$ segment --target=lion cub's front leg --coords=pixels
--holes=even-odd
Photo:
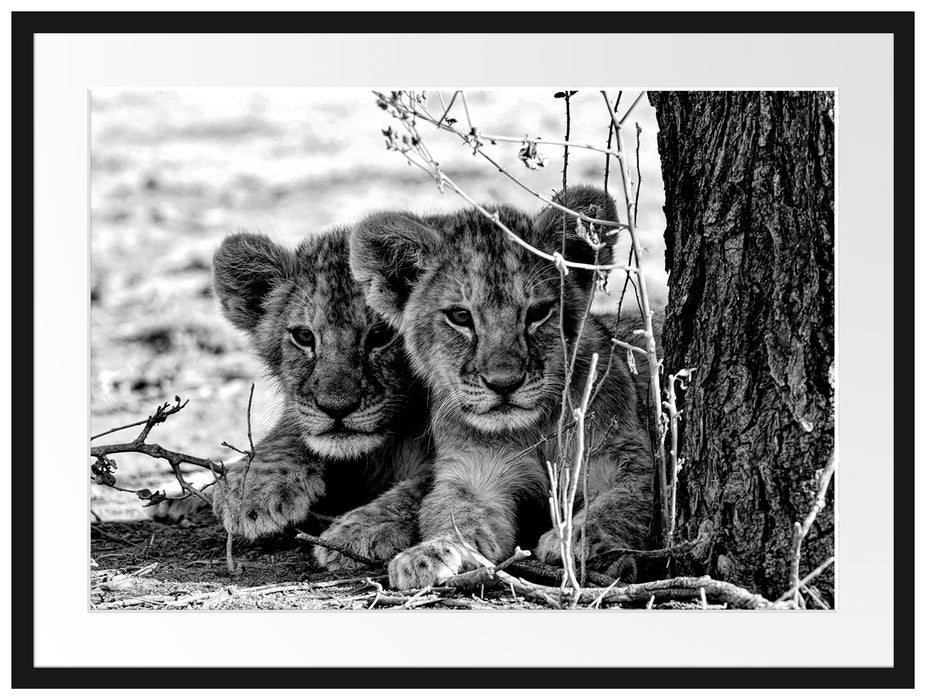
[[[402,590],[440,584],[451,576],[478,565],[485,559],[496,563],[513,553],[516,540],[516,494],[540,475],[539,466],[511,459],[504,449],[470,448],[456,444],[445,456],[439,457],[435,467],[434,486],[423,502],[419,519],[423,541],[399,554],[389,564],[390,586]]]
[[[586,555],[590,559],[615,549],[643,549],[651,525],[653,492],[652,461],[648,438],[637,419],[628,419],[618,432],[612,435],[609,446],[592,457],[589,467],[590,502],[573,517],[573,550],[575,560],[580,561],[583,544],[581,538],[584,524]],[[561,551],[558,534],[552,529],[543,535],[533,552],[538,559],[550,564],[561,564]],[[609,575],[626,583],[633,582],[636,576],[635,559],[631,556],[622,556],[606,570]]]
[[[573,540],[572,549],[575,560],[580,562],[584,546],[587,561],[615,549],[632,549],[639,548],[640,544],[632,543],[618,534],[609,531],[593,508],[590,512],[583,508],[573,519]],[[540,539],[533,551],[534,557],[545,563],[558,566],[562,564],[560,538],[555,529],[550,529]],[[634,583],[636,576],[636,568],[634,560],[629,557],[620,557],[614,566],[608,567],[607,574],[626,583]],[[583,524],[584,526],[584,543],[583,540]]]
[[[588,560],[615,549],[642,549],[649,523],[648,500],[641,498],[635,493],[629,493],[628,489],[618,487],[601,494],[586,508],[582,508],[573,519],[573,540],[572,549],[575,560],[580,561],[583,546],[586,550],[586,556]],[[562,561],[559,535],[552,528],[542,536],[532,552],[539,560],[549,564],[559,565]],[[636,580],[636,562],[632,556],[620,556],[607,570],[607,574],[627,584]],[[584,542],[581,540],[584,526]]]
[[[359,555],[377,562],[384,562],[411,546],[419,539],[418,516],[422,500],[430,484],[430,475],[426,474],[400,482],[368,504],[354,509],[340,516],[322,533],[321,538],[344,547]],[[362,564],[334,550],[316,545],[313,553],[319,564],[330,570],[359,568]]]

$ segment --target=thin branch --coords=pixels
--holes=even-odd
[[[492,213],[477,203],[442,172],[438,171],[436,175],[441,183],[450,187],[481,213],[493,222],[517,244],[534,254],[555,264],[566,268],[602,271],[619,269],[636,272],[636,268],[618,264],[600,265],[570,261],[566,260],[560,253],[549,254],[529,244],[518,236],[500,220],[498,213]],[[564,209],[555,204],[556,208]]]
[[[626,349],[626,350],[647,356],[648,354],[646,350],[637,346],[630,344],[615,338],[612,338],[611,341],[613,345]]]
[[[468,125],[471,131],[475,129],[474,128],[471,120],[465,93],[464,91],[460,91],[460,95],[466,116]]]
[[[573,594],[577,597],[580,586],[576,577],[575,566],[572,549],[573,539],[573,519],[574,505],[581,473],[585,462],[585,418],[589,407],[589,403],[594,386],[599,355],[593,352],[588,372],[585,389],[580,403],[574,413],[577,425],[575,430],[576,440],[576,454],[574,470],[571,476],[571,490],[568,494],[568,498],[565,504],[565,550],[564,565],[569,576],[569,581],[573,588]]]
[[[121,537],[107,532],[100,526],[91,524],[91,531],[96,533],[102,538],[121,544],[128,545],[135,548],[143,546],[139,543],[136,543]]]
[[[496,574],[518,562],[531,556],[531,552],[516,547],[514,553],[498,565],[484,565],[477,569],[452,576],[441,585],[464,590],[471,589],[489,582],[494,579]]]
[[[619,158],[620,154],[610,148],[610,144],[605,148],[585,142],[578,142],[567,139],[552,139],[540,137],[533,137],[526,135],[521,137],[497,134],[479,133],[481,140],[494,145],[496,142],[521,144],[530,143],[541,145],[568,147],[599,152],[611,157]],[[430,113],[418,110],[413,110],[416,116],[424,121],[432,124],[443,131],[463,137],[465,134],[444,121],[450,108],[448,106],[439,119],[435,119]]]
[[[802,579],[790,588],[775,601],[775,605],[778,605],[794,596],[795,591],[808,584],[822,573],[835,562],[835,557],[830,555],[823,563]]]
[[[233,553],[233,535],[230,529],[226,536],[226,565],[228,573],[233,576],[241,575],[242,569],[240,563],[236,564]]]
[[[701,600],[703,590],[706,598],[718,603],[725,603],[732,608],[745,609],[764,609],[773,607],[772,603],[762,596],[732,584],[704,577],[679,577],[663,580],[603,588],[585,588],[580,591],[576,603],[580,605],[605,604],[648,604],[652,601],[679,600]],[[517,593],[528,598],[557,606],[553,597],[559,592],[556,588],[534,584],[512,576],[504,572],[499,572],[496,577],[507,585],[512,586]]]
[[[801,590],[811,598],[817,606],[818,608],[822,609],[827,610],[831,609],[830,605],[825,601],[812,589],[805,585],[801,585]]]
[[[609,550],[597,555],[589,560],[589,566],[593,568],[600,568],[609,564],[623,556],[630,556],[640,559],[650,560],[655,559],[663,559],[689,553],[700,541],[691,541],[678,544],[670,547],[653,550],[644,550],[617,548]]]
[[[575,148],[594,151],[605,154],[610,157],[620,158],[620,154],[616,151],[584,142],[580,142],[569,140],[548,139],[540,137],[531,137],[529,136],[519,137],[489,134],[481,134],[482,139],[491,143],[498,142],[525,143],[530,143],[541,145],[559,146],[569,148]],[[455,131],[451,128],[443,127],[444,130]]]
[[[795,604],[800,604],[800,579],[799,575],[802,544],[817,516],[824,506],[829,485],[835,471],[836,461],[834,448],[831,452],[825,468],[819,479],[817,493],[811,508],[803,522],[794,524],[794,534],[792,543],[791,562],[791,590],[794,596]]]
[[[296,539],[303,541],[335,551],[357,562],[369,567],[377,567],[382,566],[385,562],[372,560],[364,556],[359,554],[344,546],[297,530]]]
[[[611,144],[614,131],[614,126],[609,119],[608,128],[607,146],[605,160],[604,178],[603,187],[607,195],[610,169],[610,162]],[[616,112],[619,106],[622,97],[623,91],[619,91],[617,98],[613,107],[612,111]]]
[[[91,436],[90,440],[92,441],[109,434],[123,430],[141,425],[145,425],[150,418],[143,420],[110,429],[101,433]]]
[[[144,442],[154,426],[165,421],[168,417],[177,413],[186,406],[187,402],[181,403],[178,397],[176,403],[172,405],[166,403],[158,407],[155,413],[144,422],[144,428],[132,442],[95,446],[90,447],[90,455],[95,458],[106,457],[113,454],[128,453],[140,453],[155,458],[167,460],[172,466],[185,463],[205,468],[220,474],[224,474],[224,466],[219,462],[194,456],[164,448],[157,444]]]
[[[584,222],[593,224],[617,231],[626,229],[627,225],[620,222],[594,218],[567,208],[527,186],[509,172],[481,148],[482,138],[474,128],[468,134],[449,126],[449,130],[456,134],[462,141],[474,149],[474,153],[478,154],[514,183],[544,203]],[[377,97],[393,107],[397,114],[420,118],[433,124],[433,118],[414,107],[402,103],[381,93],[373,92]],[[411,135],[408,148],[418,148],[423,146],[423,142],[413,122],[399,116],[402,125]],[[422,157],[432,165],[433,171],[419,165],[439,179],[440,166],[427,154],[421,153]],[[397,144],[388,146],[403,153],[403,146]],[[464,195],[457,187],[452,188],[459,194]],[[447,131],[448,127],[440,127]]]
[[[678,427],[680,412],[677,408],[677,400],[675,388],[676,382],[683,390],[686,386],[686,381],[696,368],[686,368],[673,375],[669,375],[666,387],[666,400],[662,403],[668,415],[670,444],[669,455],[669,473],[670,505],[669,510],[670,518],[666,540],[671,547],[673,542],[676,524],[676,507],[678,474],[681,467],[681,461],[678,456]]]
[[[451,97],[449,105],[447,105],[443,113],[440,118],[436,123],[436,126],[441,127],[450,109],[453,105],[460,91],[455,91]],[[443,104],[443,99],[441,98],[442,106]]]
[[[579,475],[582,474],[583,490],[583,503],[588,504],[587,491],[588,473],[587,469],[589,454],[585,449],[584,420],[591,401],[590,391],[594,382],[599,356],[594,353],[587,378],[587,386],[581,409],[581,417],[574,407],[572,399],[572,381],[578,357],[580,345],[593,304],[597,285],[593,283],[588,290],[588,300],[578,328],[572,354],[566,370],[561,400],[561,409],[558,424],[558,432],[559,464],[566,465],[566,453],[563,442],[563,432],[568,408],[573,410],[574,422],[578,427],[577,434],[581,431],[576,457],[577,465],[572,477],[573,491],[572,500],[568,507],[564,504],[556,502],[556,491],[552,492],[554,496],[553,508],[569,515],[566,521],[559,521],[561,525],[567,523],[566,527],[558,530],[561,536],[569,538],[569,546],[560,543],[569,559],[564,558],[567,575],[563,580],[563,587],[569,581],[574,588],[585,583],[587,541],[585,536],[588,512],[586,507],[580,528],[581,564],[581,575],[576,582],[575,563],[571,553],[572,543],[572,511]],[[566,348],[564,319],[560,314],[560,336],[565,354]],[[560,295],[562,308],[565,289],[563,276],[560,276]],[[563,230],[563,248],[565,251],[566,233],[566,223],[564,215]],[[564,165],[563,177],[564,195],[566,191],[566,170]],[[598,263],[599,249],[596,247],[594,263]],[[567,116],[568,114],[568,92],[567,94]],[[605,382],[603,376],[600,383]],[[583,463],[585,468],[581,469]]]
[[[618,126],[622,126],[624,122],[628,119],[635,108],[645,95],[646,95],[646,91],[641,91],[628,108],[624,115],[620,120]]]
[[[243,498],[246,491],[245,487],[248,474],[256,453],[252,433],[252,405],[255,386],[253,381],[250,388],[247,410],[247,436],[250,448],[247,453],[245,465],[241,483],[239,504],[243,509]]]
[[[639,200],[642,182],[642,175],[640,161],[640,137],[642,130],[638,122],[636,125],[636,166],[637,178],[634,205],[633,221],[635,226],[637,225],[639,206]]]
[[[628,223],[633,251],[638,265],[637,276],[640,287],[640,297],[644,318],[644,333],[650,368],[650,380],[652,397],[654,402],[654,410],[661,416],[661,393],[659,377],[659,367],[652,322],[653,312],[649,304],[645,275],[638,269],[643,262],[635,224],[629,216],[630,206],[629,181],[630,177],[626,165],[626,158],[619,162],[623,187],[625,209],[628,213]],[[663,443],[660,439],[657,443],[657,460],[663,530],[665,533],[670,521],[665,452]],[[621,126],[610,107],[610,101],[606,92],[602,91],[602,95],[615,130],[617,146],[620,153],[625,153]],[[628,110],[625,119],[644,93],[641,93]]]
[[[237,448],[226,442],[222,444],[244,455],[246,460],[239,489],[238,510],[237,517],[239,521],[243,515],[244,503],[244,497],[246,493],[246,482],[249,471],[256,454],[252,433],[252,405],[255,385],[252,381],[246,413],[247,435],[250,450],[245,451]],[[242,570],[240,563],[236,566],[233,554],[233,532],[228,529],[226,544],[226,562],[229,573],[233,575],[239,575]],[[227,509],[229,505],[228,498],[228,480],[223,478],[223,493]]]

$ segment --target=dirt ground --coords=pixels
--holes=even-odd
[[[219,315],[211,287],[211,255],[224,235],[242,229],[260,231],[287,245],[334,224],[352,221],[376,209],[404,207],[420,212],[457,209],[465,203],[453,193],[441,194],[434,182],[385,149],[381,131],[391,123],[366,91],[272,90],[264,92],[206,89],[182,92],[94,90],[91,99],[91,398],[91,434],[146,418],[159,404],[179,396],[190,405],[151,432],[149,441],[200,457],[227,461],[236,455],[220,443],[246,445],[246,408],[250,383],[256,382],[252,415],[256,440],[273,424],[278,397],[242,337]],[[225,571],[225,535],[214,521],[189,529],[152,523],[136,495],[91,483],[89,497],[92,520],[92,604],[96,607],[364,607],[373,601],[376,588],[362,580],[320,588],[309,558],[291,537],[240,550],[245,572],[235,579]],[[552,98],[554,89],[514,93],[468,92],[472,118],[484,132],[563,138],[563,101]],[[653,111],[644,101],[634,116],[643,130],[640,152],[642,187],[638,220],[645,246],[644,260],[656,305],[664,299],[662,190]],[[429,146],[447,172],[478,200],[509,201],[534,211],[538,202],[478,160],[450,136],[427,132]],[[179,491],[166,464],[143,455],[115,455],[119,488]],[[546,167],[529,172],[517,159],[518,144],[497,145],[499,159],[534,189],[549,194],[561,187],[562,150],[545,146]],[[571,139],[605,145],[608,121],[598,94],[589,90],[573,97]],[[569,182],[601,182],[605,156],[574,151],[570,156]],[[493,594],[460,607],[530,605]],[[95,444],[130,440],[138,428],[102,437]],[[300,583],[302,588],[240,592],[256,586]],[[202,485],[210,475],[190,469],[186,477]],[[601,306],[614,305],[614,298],[602,298]]]
[[[235,562],[242,567],[236,575],[229,574],[226,562],[226,537],[224,529],[212,518],[205,516],[199,524],[183,527],[161,524],[148,520],[111,522],[91,525],[91,608],[98,610],[125,609],[179,610],[202,609],[357,609],[400,607],[409,602],[383,592],[380,587],[388,588],[388,577],[383,568],[364,568],[336,574],[317,569],[313,564],[308,547],[301,546],[290,533],[254,545],[234,547]],[[424,596],[407,606],[412,608],[469,609],[529,609],[541,607],[505,590],[484,590],[471,593],[442,594],[438,600],[431,600],[436,596]]]

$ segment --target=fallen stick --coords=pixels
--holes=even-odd
[[[166,596],[150,596],[152,597],[134,598],[130,598],[93,605],[93,609],[100,610],[120,609],[130,607],[147,606],[162,605],[167,604],[170,599]]]
[[[91,524],[91,531],[103,538],[117,543],[131,546],[135,548],[142,546],[140,543],[135,543],[129,540],[107,532],[100,526]]]
[[[158,567],[158,563],[156,562],[145,566],[135,571],[116,575],[109,579],[98,583],[91,591],[91,593],[99,593],[102,591],[115,591],[135,578],[149,573]]]
[[[619,586],[611,588],[582,588],[576,604],[585,605],[648,603],[651,598],[656,602],[663,600],[700,600],[702,587],[706,597],[739,609],[757,609],[772,608],[772,602],[735,585],[705,577],[678,577],[671,579]],[[519,594],[562,608],[558,601],[560,589],[531,583],[499,571],[497,578],[515,589]]]
[[[335,551],[355,561],[369,567],[377,567],[382,566],[386,562],[375,561],[354,552],[348,548],[343,546],[297,530],[296,539],[303,541]]]
[[[774,602],[776,606],[781,604],[787,599],[793,596],[797,589],[806,585],[813,580],[835,562],[835,557],[831,556],[819,566],[805,577],[798,582],[796,586],[791,587]]]
[[[614,549],[606,551],[588,560],[588,565],[592,567],[600,567],[611,563],[622,556],[631,556],[638,559],[661,559],[688,553],[700,542],[695,541],[693,542],[686,542],[666,548],[654,550],[620,549]]]
[[[448,587],[463,590],[471,589],[494,580],[497,574],[513,564],[531,556],[531,552],[516,547],[515,552],[507,559],[497,565],[484,565],[477,569],[452,576],[441,585]]]

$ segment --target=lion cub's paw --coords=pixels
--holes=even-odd
[[[322,539],[340,545],[361,556],[377,562],[385,562],[412,545],[416,534],[395,520],[383,519],[382,514],[362,508],[358,508],[339,517],[321,535]],[[362,564],[334,550],[316,545],[313,550],[314,557],[320,565],[330,570],[360,568]]]
[[[192,519],[208,511],[209,505],[197,496],[189,496],[181,500],[173,499],[165,500],[153,506],[147,511],[151,518],[157,522],[176,525],[183,527],[189,527],[193,525]]]
[[[228,488],[223,488],[220,483],[216,485],[216,491],[213,497],[213,509],[229,533],[251,540],[283,531],[289,523],[297,522],[306,516],[310,503],[304,486],[292,480],[274,474],[275,478],[252,471],[242,485],[242,472],[230,472],[227,477]]]
[[[558,565],[561,561],[560,541],[557,533],[553,528],[542,535],[536,546],[532,550],[533,555],[540,561],[552,565]]]
[[[599,525],[594,522],[587,522],[585,535],[587,551],[586,558],[590,559],[613,549],[625,548],[626,544],[610,535]],[[532,550],[535,557],[542,562],[552,565],[561,565],[562,561],[559,535],[555,529],[549,529],[540,539],[536,547]],[[577,562],[581,556],[582,547],[581,520],[577,517],[573,527],[573,554]],[[625,564],[614,571],[622,573],[621,580],[627,582],[627,577],[630,572]],[[609,568],[608,575],[613,574]]]
[[[440,584],[463,569],[464,565],[464,557],[460,547],[448,537],[441,537],[422,542],[397,555],[389,564],[388,568],[391,588],[398,590],[405,590]]]

